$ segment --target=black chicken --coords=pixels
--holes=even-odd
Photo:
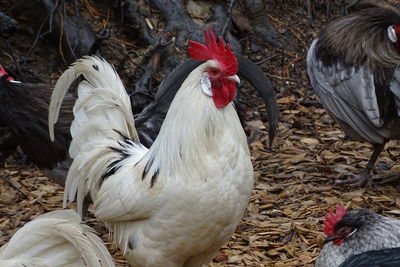
[[[4,69],[0,65],[0,123],[7,126],[12,133],[17,143],[28,157],[30,161],[43,170],[45,174],[61,185],[63,184],[71,162],[68,155],[68,149],[71,138],[69,131],[70,125],[73,117],[72,110],[76,98],[68,94],[61,108],[60,115],[63,118],[55,125],[55,133],[58,137],[54,144],[49,138],[46,114],[48,111],[49,100],[52,92],[52,88],[45,84],[20,82],[15,80],[7,74]]]
[[[400,71],[396,69],[400,61],[400,14],[398,9],[390,8],[375,7],[360,11],[334,21],[324,28],[313,42],[308,52],[307,65],[311,84],[323,105],[330,114],[340,125],[350,137],[373,144],[374,150],[367,165],[361,174],[344,181],[354,186],[363,186],[370,178],[370,174],[379,155],[388,141],[400,137],[399,117],[400,107]]]

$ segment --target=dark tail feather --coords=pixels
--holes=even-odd
[[[238,73],[251,83],[254,88],[258,91],[267,107],[267,115],[269,127],[269,146],[271,149],[274,138],[275,138],[278,126],[279,112],[274,90],[273,89],[269,80],[258,66],[250,60],[246,58],[241,55],[236,55],[238,62],[239,69]]]

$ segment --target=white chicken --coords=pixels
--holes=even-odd
[[[93,229],[82,223],[80,217],[75,211],[69,210],[58,210],[41,215],[25,225],[14,234],[8,243],[0,248],[0,266],[5,267],[80,267],[84,266],[95,267],[110,267],[115,266],[112,258],[107,249],[100,238],[95,234]]]
[[[192,41],[187,53],[194,59],[206,61],[190,73],[174,98],[158,136],[153,145],[148,149],[139,143],[128,96],[120,79],[113,68],[105,61],[96,57],[86,57],[78,61],[62,74],[54,89],[49,110],[49,131],[53,139],[53,129],[64,94],[77,77],[83,74],[84,80],[79,85],[79,96],[74,108],[75,117],[71,127],[72,141],[69,153],[74,160],[69,171],[65,188],[64,203],[77,197],[78,210],[81,211],[84,196],[89,192],[94,204],[96,217],[107,224],[114,239],[132,266],[200,266],[209,262],[221,246],[226,243],[238,225],[248,203],[253,183],[253,170],[245,135],[232,102],[235,94],[238,68],[236,59],[229,46],[220,37],[218,44],[211,29],[209,35],[205,32],[206,46]]]

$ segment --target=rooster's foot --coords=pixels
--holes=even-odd
[[[343,177],[343,179],[339,179],[335,181],[335,184],[339,184],[341,185],[346,184],[350,186],[350,187],[357,188],[361,187],[366,186],[370,187],[371,185],[372,180],[371,179],[371,175],[367,173],[363,172],[364,173],[356,174],[350,174],[351,178],[349,178]]]

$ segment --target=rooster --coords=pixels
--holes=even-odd
[[[331,209],[328,215],[325,216],[326,220],[324,223],[324,231],[327,236],[324,247],[316,261],[316,267],[333,267],[338,266],[347,259],[354,255],[373,250],[378,250],[388,248],[400,247],[400,221],[377,214],[367,209],[360,209],[348,211],[342,206],[337,206],[335,214]]]
[[[32,267],[42,267],[49,266],[56,267],[71,266],[110,267],[115,266],[112,258],[110,254],[100,238],[95,234],[93,229],[88,226],[81,223],[80,216],[75,212],[71,210],[60,210],[47,213],[39,216],[32,221],[26,224],[13,235],[9,242],[0,248],[0,266],[5,267],[17,267],[21,266]]]
[[[81,209],[84,196],[89,192],[94,204],[96,217],[106,223],[115,241],[133,266],[199,266],[208,263],[235,230],[248,203],[253,183],[253,170],[245,135],[232,102],[239,79],[236,75],[238,68],[236,59],[229,46],[220,37],[218,43],[211,29],[205,36],[207,46],[191,41],[187,52],[192,59],[206,61],[191,72],[181,86],[171,104],[158,136],[149,150],[139,142],[128,97],[121,81],[114,69],[105,61],[96,57],[85,57],[79,60],[63,73],[57,82],[52,96],[49,111],[49,135],[54,138],[53,126],[56,122],[64,94],[77,77],[83,75],[85,80],[80,83],[78,89],[79,96],[74,108],[75,117],[71,126],[72,141],[69,152],[74,160],[67,177],[63,204],[76,198],[79,213]]]
[[[45,84],[39,84],[15,81],[0,65],[0,124],[8,127],[19,145],[30,161],[40,168],[47,176],[63,186],[72,160],[69,157],[68,150],[71,138],[69,128],[73,118],[72,109],[76,99],[75,95],[68,92],[61,108],[61,115],[56,126],[57,137],[54,144],[49,138],[47,122],[48,106],[52,88]],[[155,98],[141,113],[135,115],[135,126],[141,143],[147,147],[151,146],[158,134],[170,105],[176,93],[190,72],[202,63],[194,60],[188,60],[180,65],[165,78],[158,88]],[[277,128],[278,112],[276,99],[272,86],[260,68],[244,56],[237,54],[239,75],[249,81],[260,94],[266,104],[269,129],[269,146],[271,147]],[[131,102],[135,101],[135,95],[130,95]]]
[[[373,152],[364,170],[359,174],[343,182],[356,187],[361,186],[370,181],[370,174],[378,157],[387,142],[391,139],[400,139],[400,130],[398,126],[400,122],[400,71],[397,67],[400,62],[400,14],[398,9],[390,8],[374,7],[376,8],[365,9],[334,21],[324,28],[313,42],[309,50],[307,60],[307,67],[311,85],[325,108],[350,137],[373,144]]]

